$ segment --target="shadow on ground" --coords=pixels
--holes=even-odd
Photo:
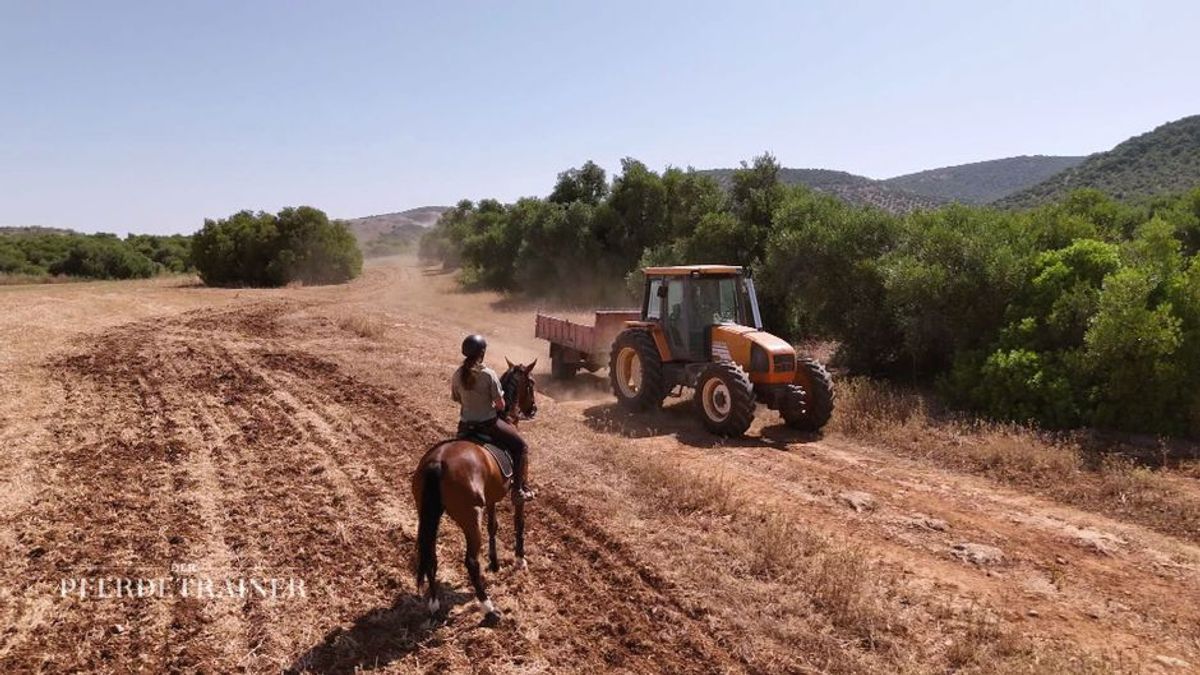
[[[446,624],[449,608],[474,600],[472,594],[453,590],[442,585],[441,596],[442,608],[435,621],[430,622],[425,598],[411,594],[402,595],[391,607],[373,609],[360,616],[349,629],[338,626],[326,634],[322,641],[301,655],[285,673],[327,673],[334,674],[351,673],[382,668],[404,657],[429,641],[437,641],[435,634],[438,628]],[[467,620],[475,615],[468,613],[453,620]]]
[[[805,433],[794,430],[781,423],[763,427],[758,435],[730,438],[718,436],[707,431],[698,417],[690,399],[668,404],[658,411],[643,413],[630,413],[613,402],[591,406],[583,411],[585,423],[595,430],[605,433],[617,434],[629,438],[642,438],[664,436],[671,436],[683,444],[699,448],[734,447],[757,447],[786,450],[789,445],[815,442],[821,439],[821,433]],[[760,407],[758,414],[775,414]]]

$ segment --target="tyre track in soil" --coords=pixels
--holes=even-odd
[[[737,445],[676,449],[681,464],[702,472],[720,471],[742,485],[756,485],[753,499],[772,512],[792,514],[796,522],[820,523],[826,531],[851,531],[866,539],[890,567],[948,595],[983,603],[1016,621],[1038,621],[1041,632],[1066,638],[1097,653],[1137,652],[1154,643],[1160,652],[1187,652],[1196,647],[1196,635],[1186,628],[1200,625],[1200,593],[1197,550],[1183,543],[1097,516],[1087,516],[1024,496],[972,489],[977,479],[943,473],[937,481],[911,462],[892,458],[886,463],[873,457],[873,451],[834,440],[822,440],[816,448],[802,445],[764,455],[751,439]],[[978,542],[999,547],[1005,553],[1003,562],[975,565],[955,558],[953,546],[962,542]],[[1072,533],[1106,533],[1120,543],[1120,550],[1098,550],[1091,539],[1072,539]],[[859,512],[840,496],[852,491],[872,495],[872,506]],[[630,440],[650,452],[659,447],[661,439]],[[939,530],[921,524],[940,521]],[[1170,562],[1170,555],[1180,556],[1184,563]],[[1046,516],[1061,513],[1062,520]]]
[[[46,486],[47,492],[17,524],[20,539],[42,543],[36,563],[26,570],[25,593],[36,602],[54,596],[53,619],[42,623],[3,650],[3,662],[20,662],[23,654],[42,667],[96,669],[113,658],[124,659],[133,668],[168,662],[167,626],[187,623],[192,608],[186,603],[165,603],[126,598],[96,601],[54,597],[61,577],[163,577],[199,527],[187,512],[187,501],[164,501],[160,495],[181,491],[187,482],[180,469],[182,446],[165,400],[156,392],[157,363],[135,343],[102,340],[95,352],[54,361],[49,368],[64,379],[64,406],[52,431],[59,449],[46,461],[60,469]],[[124,362],[120,374],[107,367],[115,356]],[[82,371],[101,374],[91,381],[72,377]],[[206,658],[207,654],[175,654],[186,664],[190,656]],[[176,534],[171,539],[161,534],[168,529]],[[126,386],[113,386],[118,378]]]
[[[399,395],[341,373],[337,365],[288,346],[273,328],[281,308],[271,305],[233,310],[190,312],[181,318],[133,323],[89,337],[85,352],[51,362],[49,370],[67,393],[54,433],[63,446],[54,463],[71,470],[48,476],[48,494],[34,504],[17,535],[23,540],[43,542],[47,551],[21,572],[47,583],[69,568],[109,576],[168,570],[173,562],[196,564],[197,570],[240,575],[294,571],[329,587],[310,586],[308,602],[284,604],[254,598],[219,602],[177,598],[164,602],[53,602],[47,624],[22,615],[16,623],[24,632],[6,636],[0,666],[10,669],[38,668],[107,671],[275,670],[292,665],[335,671],[395,660],[421,668],[500,656],[514,664],[595,663],[642,672],[689,669],[699,660],[719,670],[737,669],[656,575],[558,501],[531,515],[529,524],[560,553],[537,577],[501,573],[488,578],[494,590],[562,616],[562,623],[587,629],[547,646],[517,620],[495,631],[477,629],[472,605],[460,606],[434,634],[425,633],[408,566],[415,518],[407,491],[408,472],[421,452],[446,431],[425,421],[425,411]],[[464,602],[460,546],[458,533],[442,537],[443,577],[453,598]],[[320,324],[307,326],[311,334],[334,329]],[[462,650],[437,649],[448,641]]]

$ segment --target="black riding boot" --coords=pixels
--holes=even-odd
[[[527,488],[527,464],[525,453],[521,452],[514,455],[513,479],[512,492],[514,501],[525,502],[534,499],[536,495],[533,491]]]

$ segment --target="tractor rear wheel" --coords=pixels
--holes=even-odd
[[[797,359],[797,368],[795,384],[789,385],[780,409],[783,417],[788,426],[801,431],[815,432],[824,427],[831,417],[834,406],[834,392],[832,379],[827,370],[817,361],[810,358],[802,357]]]
[[[667,393],[661,358],[652,335],[647,330],[629,329],[618,335],[612,347],[609,366],[612,389],[620,405],[628,410],[640,412],[660,407]]]
[[[695,397],[697,410],[705,426],[710,432],[725,436],[742,436],[753,421],[756,404],[752,385],[747,375],[738,365],[730,362],[718,362],[707,366],[698,379]]]

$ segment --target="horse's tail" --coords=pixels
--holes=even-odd
[[[423,469],[423,483],[421,504],[419,506],[419,521],[417,538],[418,544],[417,587],[421,588],[423,580],[427,580],[432,588],[435,580],[437,566],[436,549],[436,541],[440,520],[444,510],[441,492],[442,465],[439,460],[431,463]]]

